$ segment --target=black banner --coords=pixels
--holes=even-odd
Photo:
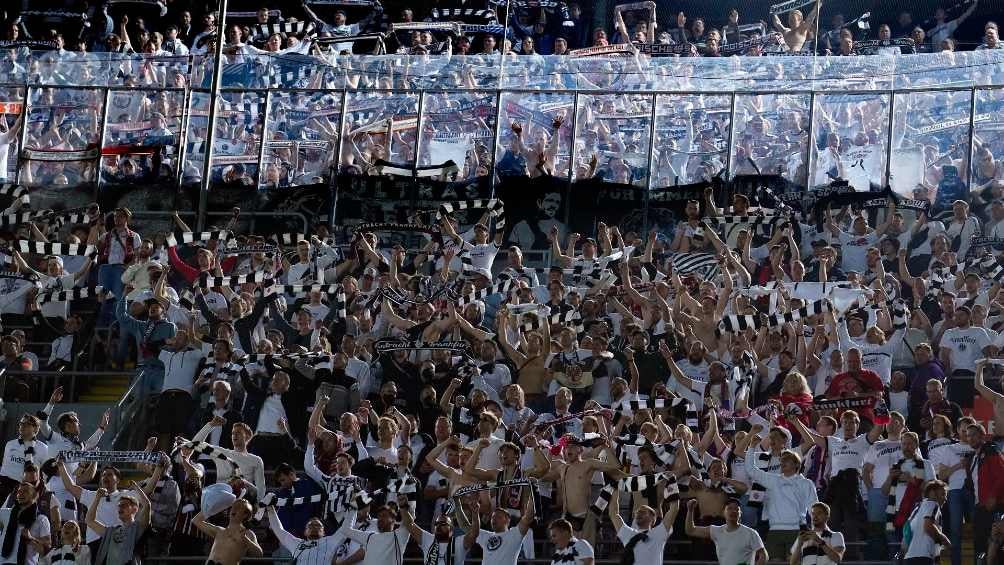
[[[347,239],[351,237],[351,233],[356,225],[373,223],[388,224],[429,224],[435,221],[435,213],[443,202],[488,198],[492,195],[489,179],[482,178],[459,182],[445,182],[419,178],[376,176],[355,176],[343,175],[338,178],[338,187],[335,223]],[[456,215],[461,224],[461,233],[479,218],[484,210],[474,210],[466,214],[462,212]]]
[[[701,183],[649,190],[641,187],[591,180],[578,182],[572,188],[570,206],[574,212],[571,216],[571,230],[584,234],[594,234],[596,222],[602,221],[611,226],[618,226],[622,234],[632,232],[643,235],[646,225],[646,206],[648,210],[647,221],[648,229],[655,229],[663,237],[672,238],[677,222],[684,220],[687,202],[693,200],[702,202],[705,188],[713,185],[709,183]]]
[[[550,249],[548,235],[553,227],[557,227],[562,242],[569,231],[576,231],[565,224],[568,184],[566,180],[543,176],[535,179],[523,177],[506,177],[496,187],[496,197],[502,200],[505,205],[507,225],[504,241],[510,244],[517,245],[524,251]],[[570,215],[578,218],[589,216],[591,211],[578,211]],[[584,234],[592,234],[592,228],[585,230],[577,230]],[[578,189],[577,185],[572,188],[573,193]]]

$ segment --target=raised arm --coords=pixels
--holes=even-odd
[[[204,514],[201,511],[193,517],[192,524],[196,526],[199,530],[211,538],[215,538],[217,534],[223,532],[224,528],[206,522]]]
[[[283,547],[292,552],[295,551],[303,540],[288,532],[283,526],[274,506],[269,506],[267,509],[269,530],[270,529]]]
[[[79,500],[81,496],[83,489],[75,483],[73,479],[69,475],[63,461],[58,461],[57,465],[62,482],[65,488],[75,499]],[[97,506],[96,504],[91,506]]]
[[[95,503],[90,505],[86,517],[86,523],[89,529],[93,531],[100,536],[104,535],[107,528],[108,527],[96,518],[96,512],[99,505],[97,502],[103,496],[107,496],[107,490],[103,488],[99,488],[96,492]]]
[[[400,494],[397,499],[399,511],[402,519],[402,526],[404,526],[415,540],[420,542],[423,537],[423,530],[415,523],[410,504],[406,496]]]
[[[685,531],[688,536],[693,537],[707,539],[711,538],[710,527],[696,526],[694,520],[694,514],[697,504],[696,499],[689,499],[687,502],[687,513],[685,523]]]
[[[988,387],[984,381],[984,372],[988,363],[987,359],[979,359],[976,365],[975,388],[978,393],[985,399],[996,405],[998,402],[1004,402],[1004,396]]]
[[[625,524],[620,514],[620,489],[615,485],[608,507],[608,513],[612,523],[615,532],[618,532]]]

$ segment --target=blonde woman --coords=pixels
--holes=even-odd
[[[80,527],[75,520],[64,521],[61,527],[59,539],[62,543],[59,547],[55,547],[45,556],[39,560],[39,565],[91,565],[91,556],[89,547],[82,543]]]
[[[779,419],[779,424],[794,432],[795,428],[785,419],[791,417],[788,412],[793,412],[805,425],[809,426],[813,397],[805,377],[800,373],[792,371],[785,378],[782,384],[782,388],[779,398],[782,408],[782,412],[786,416]]]

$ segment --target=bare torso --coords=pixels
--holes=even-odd
[[[565,464],[562,469],[560,485],[562,489],[565,512],[574,515],[580,515],[588,511],[590,502],[588,498],[591,491],[591,483],[594,471],[594,465],[592,460],[583,460]]]
[[[253,532],[250,532],[242,526],[229,527],[217,533],[209,556],[209,561],[214,561],[223,565],[238,565],[248,549],[245,535],[249,535],[254,536]]]

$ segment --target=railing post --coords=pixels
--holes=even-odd
[[[808,115],[809,125],[807,145],[807,151],[805,167],[806,174],[805,183],[806,190],[811,190],[814,185],[814,165],[815,161],[814,156],[818,150],[816,145],[815,136],[815,114],[816,92],[811,90],[809,100],[809,110]]]
[[[880,183],[881,187],[891,187],[891,163],[893,147],[893,132],[895,120],[896,98],[897,98],[895,90],[893,88],[890,92],[889,116],[887,127],[887,147],[884,177]]]
[[[260,94],[265,97],[265,102],[263,112],[262,127],[258,157],[258,179],[257,188],[261,188],[264,183],[264,178],[265,168],[264,157],[266,149],[269,115],[271,104],[271,91],[265,90]],[[295,151],[295,158],[299,157],[298,150],[295,146],[291,146],[292,151]],[[293,166],[296,167],[298,163],[294,161]]]
[[[205,227],[205,214],[208,201],[208,193],[211,183],[213,145],[215,138],[215,121],[223,63],[223,55],[222,51],[224,42],[225,18],[227,6],[227,0],[218,0],[217,10],[220,20],[217,26],[217,36],[213,64],[213,74],[210,89],[210,105],[208,111],[208,124],[206,138],[206,152],[203,167],[203,175],[199,195],[197,223],[197,231],[203,231]]]
[[[724,178],[727,179],[731,178],[732,155],[733,153],[732,149],[734,137],[734,132],[736,125],[735,119],[737,95],[734,91],[731,95],[729,118],[730,122],[727,139]]]
[[[644,239],[649,230],[649,194],[652,188],[654,173],[653,168],[655,149],[657,138],[657,130],[656,125],[658,104],[661,96],[657,94],[652,96],[649,130],[649,144],[647,160],[647,170],[646,189],[643,195],[643,221],[642,230],[640,236]]]
[[[111,102],[111,88],[105,88],[104,97],[104,101],[98,127],[99,127],[99,155],[98,153],[95,175],[95,185],[94,200],[97,201],[100,193],[102,178],[102,173],[103,158],[100,151],[105,145],[107,129],[107,124],[108,108]]]
[[[972,178],[975,170],[973,163],[975,136],[975,128],[977,108],[977,98],[979,90],[974,83],[971,91],[970,112],[968,141],[966,167],[967,167],[966,175],[967,193],[971,191],[973,182]]]

